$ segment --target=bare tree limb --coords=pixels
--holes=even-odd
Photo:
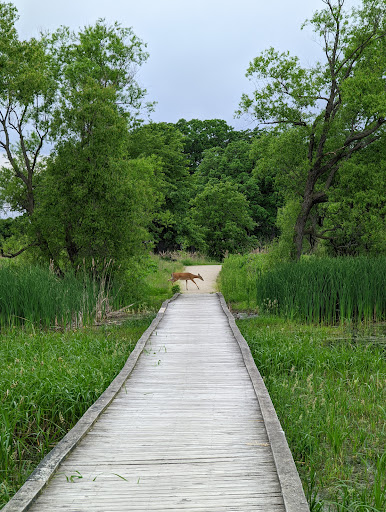
[[[14,258],[26,251],[26,250],[30,248],[38,245],[37,241],[32,243],[24,247],[15,253],[10,253],[6,254],[2,248],[0,248],[0,258]]]

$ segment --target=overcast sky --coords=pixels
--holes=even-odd
[[[181,118],[190,119],[194,118],[205,119],[221,118],[238,129],[253,127],[249,120],[234,120],[234,114],[243,92],[249,92],[252,87],[245,75],[249,62],[262,51],[271,46],[281,51],[287,50],[299,56],[304,65],[311,64],[321,56],[321,51],[310,29],[300,30],[303,21],[325,5],[321,0],[63,0],[13,0],[13,4],[18,8],[20,19],[17,25],[20,37],[25,39],[38,35],[40,30],[52,31],[64,24],[75,30],[93,23],[99,18],[105,18],[107,22],[119,21],[125,27],[133,27],[135,34],[147,43],[150,57],[139,73],[139,81],[148,91],[148,100],[157,101],[156,111],[151,118],[155,121],[175,122]],[[346,0],[348,7],[360,0]]]

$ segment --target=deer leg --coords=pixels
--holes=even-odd
[[[192,279],[191,278],[192,282],[197,286],[198,290],[199,288],[198,286],[197,283],[194,283],[196,282]]]

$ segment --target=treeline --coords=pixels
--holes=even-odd
[[[223,120],[181,120],[174,124],[148,122],[154,105],[146,101],[146,91],[135,79],[137,70],[147,59],[146,45],[129,29],[99,21],[75,33],[64,27],[26,42],[19,39],[16,29],[17,11],[11,4],[0,2],[0,146],[10,163],[0,171],[0,201],[22,215],[0,222],[0,252],[5,259],[22,255],[29,260],[51,262],[60,275],[67,268],[102,268],[113,259],[115,268],[130,269],[133,277],[139,272],[141,258],[152,249],[161,252],[179,249],[198,250],[219,259],[228,254],[262,247],[277,239],[276,248],[281,258],[299,258],[302,253],[316,252],[334,255],[377,254],[385,250],[385,188],[386,136],[385,132],[386,92],[384,85],[385,54],[385,11],[381,1],[363,2],[362,7],[350,13],[343,11],[343,2],[327,1],[327,9],[316,13],[309,23],[324,42],[326,62],[309,69],[301,68],[298,58],[269,49],[251,63],[247,75],[265,82],[251,97],[243,95],[239,113],[251,115],[262,129],[236,131]]]

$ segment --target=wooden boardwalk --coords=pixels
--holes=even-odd
[[[218,294],[180,295],[163,309],[156,325],[124,385],[84,437],[64,459],[32,503],[31,490],[20,491],[3,511],[60,512],[185,511],[200,512],[221,511],[258,512],[307,512],[308,508],[293,462],[276,417],[269,408],[264,412],[266,397],[258,398],[253,373],[245,359],[245,346],[241,350],[222,297]],[[56,464],[48,459],[39,470],[35,479],[47,479]],[[269,423],[279,426],[279,431],[270,432]],[[32,475],[31,489],[36,484]]]

